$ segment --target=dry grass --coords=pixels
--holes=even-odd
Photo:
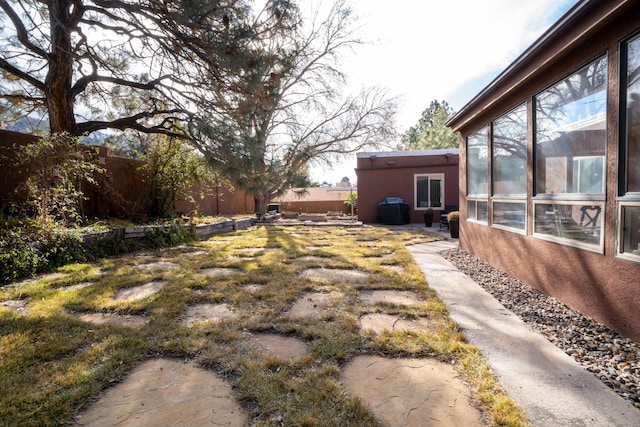
[[[404,245],[435,239],[420,229],[384,227],[341,228],[337,227],[271,227],[258,227],[219,236],[192,245],[143,254],[102,260],[95,264],[70,265],[49,276],[17,286],[0,289],[0,300],[28,300],[27,315],[0,308],[0,420],[6,425],[51,425],[64,423],[90,404],[104,388],[118,381],[142,360],[160,355],[188,359],[205,368],[214,370],[234,384],[255,425],[358,426],[376,424],[365,404],[340,389],[339,368],[357,354],[368,352],[391,356],[430,357],[456,363],[463,375],[475,386],[477,403],[496,425],[527,426],[526,418],[511,400],[503,394],[485,362],[450,321],[446,309],[426,282]],[[244,331],[277,333],[300,338],[308,343],[309,355],[290,361],[268,356],[255,350],[245,339]],[[373,312],[428,318],[437,326],[434,332],[388,332],[378,335],[359,331],[358,317]],[[360,306],[357,296],[364,289],[414,290],[424,302],[416,306],[402,307],[386,304]],[[319,291],[328,293],[334,305],[319,320],[302,317],[291,318],[285,313],[302,293]],[[203,322],[190,327],[181,323],[186,307],[198,303],[227,303],[235,308],[235,316],[218,322]],[[71,316],[76,312],[99,312],[144,315],[148,322],[139,329],[124,326],[87,324]],[[299,276],[306,269],[320,267],[370,273],[365,283],[347,283],[337,280],[306,280]],[[129,303],[112,299],[117,291],[155,281],[166,282],[158,294]],[[159,261],[175,263],[177,268],[160,270],[141,269],[140,264]],[[201,272],[207,268],[234,268],[238,273],[225,276],[209,276]],[[250,293],[243,286],[250,284],[263,285],[259,290]],[[66,287],[87,282],[91,285],[76,289]],[[388,267],[402,267],[402,275]]]

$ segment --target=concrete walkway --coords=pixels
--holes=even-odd
[[[439,255],[440,251],[457,247],[457,241],[439,241],[407,247],[423,272],[430,287],[435,290],[448,309],[451,317],[460,327],[471,343],[477,346],[490,365],[506,392],[524,411],[535,426],[573,426],[624,427],[640,426],[640,411],[626,402],[571,358],[521,321],[516,315],[506,309],[494,298],[472,280]]]

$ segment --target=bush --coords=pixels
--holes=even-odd
[[[144,248],[157,248],[173,246],[193,240],[196,236],[176,221],[167,226],[157,227],[142,240],[106,240],[85,244],[78,229],[61,228],[29,220],[18,221],[14,219],[8,220],[1,219],[0,224],[0,285],[4,285],[19,279],[52,270],[60,266],[76,262],[94,261],[100,258],[125,253]]]
[[[96,152],[94,148],[83,146],[78,138],[66,133],[59,133],[48,137],[40,138],[35,142],[16,148],[16,165],[20,173],[24,175],[24,179],[18,188],[18,192],[23,192],[26,197],[26,202],[20,206],[23,214],[33,214],[41,224],[59,222],[64,225],[81,222],[82,218],[80,214],[81,201],[86,199],[81,188],[83,182],[89,184],[96,184],[96,178],[105,171],[96,165]]]
[[[151,230],[151,232],[146,234],[143,242],[146,247],[157,248],[173,246],[193,240],[196,236],[179,223],[175,221],[164,227],[159,227]]]
[[[59,229],[36,222],[26,222],[17,226],[11,227],[4,226],[0,238],[0,283],[8,283],[23,277],[27,277],[39,272],[49,271],[53,268],[84,258],[84,251],[80,236],[72,230]]]

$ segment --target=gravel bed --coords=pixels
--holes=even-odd
[[[604,383],[636,407],[640,408],[640,344],[624,337],[605,326],[584,316],[553,298],[513,278],[489,264],[460,249],[453,249],[439,253],[446,259],[481,286],[507,308],[586,368]]]

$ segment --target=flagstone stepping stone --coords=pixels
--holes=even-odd
[[[178,268],[180,266],[176,263],[164,261],[159,261],[157,262],[141,264],[137,265],[135,268],[141,269],[154,270],[169,270]]]
[[[143,285],[125,289],[120,290],[114,295],[113,299],[117,301],[126,301],[131,302],[141,300],[151,296],[159,292],[163,286],[168,283],[165,281],[154,281]]]
[[[242,252],[254,253],[266,250],[266,248],[260,248],[252,247],[250,248],[238,248],[234,250]]]
[[[387,254],[366,256],[367,258],[375,260],[379,259],[382,260],[386,260],[394,257],[395,253],[387,253]]]
[[[0,306],[7,309],[17,313],[24,314],[28,313],[27,312],[26,310],[28,302],[25,300],[6,300],[8,301],[4,301],[0,302]]]
[[[388,359],[377,356],[364,355],[357,357],[344,368],[341,377],[342,384],[347,391],[363,400],[379,420],[381,425],[392,426],[422,427],[439,426],[483,426],[488,424],[483,419],[480,411],[474,406],[470,386],[463,382],[452,365],[432,359]]]
[[[199,250],[197,251],[185,252],[177,254],[178,255],[184,257],[194,257],[204,255],[208,255],[209,253],[210,252]]]
[[[408,330],[426,332],[435,331],[435,326],[427,319],[422,317],[414,319],[410,319],[404,318],[398,315],[392,315],[381,313],[372,313],[361,317],[359,320],[360,326],[362,330],[371,330],[377,333],[379,333],[385,330],[392,331],[397,331]]]
[[[126,326],[137,328],[144,326],[147,322],[147,318],[143,316],[127,314],[105,313],[73,313],[72,315],[78,319],[85,322],[100,325],[109,324],[113,325]]]
[[[4,287],[7,289],[17,288],[26,285],[31,284],[37,281],[42,280],[48,280],[63,277],[67,274],[63,273],[50,273],[47,274],[22,280],[22,281],[7,285]]]
[[[417,305],[423,303],[418,298],[415,292],[409,291],[387,290],[366,290],[360,292],[359,297],[362,304],[369,305],[377,304],[378,302],[401,305]]]
[[[188,326],[202,322],[223,320],[232,316],[234,312],[233,308],[229,305],[224,303],[217,304],[205,303],[189,306],[186,311],[182,323]]]
[[[313,268],[304,270],[300,275],[301,278],[327,280],[337,280],[352,283],[366,283],[370,277],[369,273],[356,270],[335,269],[327,268]]]
[[[282,336],[277,334],[248,334],[249,339],[254,346],[255,347],[272,355],[286,359],[295,359],[307,354],[308,350],[305,342],[298,338]]]
[[[309,317],[318,318],[331,307],[330,295],[328,293],[316,292],[310,292],[308,293],[304,293],[301,297],[296,300],[287,313],[291,317]]]
[[[243,289],[248,292],[256,292],[264,288],[264,285],[258,284],[248,284],[243,286]]]
[[[226,241],[218,240],[211,240],[207,241],[203,241],[202,244],[209,245],[221,245],[227,243]]]
[[[326,258],[315,256],[309,255],[311,256],[305,256],[297,258],[298,260],[308,262],[315,262],[326,261]]]
[[[227,276],[239,273],[241,271],[235,268],[229,268],[215,267],[213,268],[206,268],[199,270],[199,273],[209,276]]]
[[[62,291],[73,291],[82,289],[90,286],[94,283],[90,282],[82,282],[72,285],[70,285],[59,288],[58,289]]]
[[[231,385],[226,382],[213,372],[191,366],[183,362],[160,358],[145,362],[129,374],[122,382],[107,390],[101,398],[86,411],[75,418],[75,426],[157,426],[172,425],[195,426],[211,425],[233,427],[241,427],[249,424],[249,416],[237,401]]]
[[[388,270],[392,271],[399,274],[404,274],[406,273],[406,269],[405,271],[404,267],[397,265],[384,265],[381,267],[383,267]]]

